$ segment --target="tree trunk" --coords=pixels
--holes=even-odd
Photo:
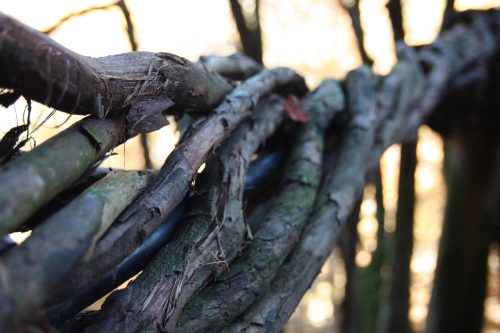
[[[398,201],[396,217],[395,246],[392,266],[391,285],[389,304],[389,312],[387,333],[401,333],[410,332],[410,325],[408,316],[409,312],[410,286],[410,265],[413,249],[413,236],[415,193],[415,171],[417,162],[416,157],[416,143],[406,143],[402,145],[401,156],[399,182]]]
[[[491,194],[498,190],[491,185],[497,185],[493,180],[498,172],[497,155],[500,147],[498,137],[483,137],[475,132],[463,137],[456,138],[447,142],[445,167],[448,190],[448,198],[445,217],[439,250],[439,254],[426,331],[430,333],[451,331],[480,332],[483,320],[483,306],[486,289],[487,261],[492,234],[492,218],[488,205],[491,200]]]

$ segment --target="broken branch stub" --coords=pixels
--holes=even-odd
[[[211,111],[233,87],[232,83],[215,73],[210,73],[202,66],[175,55],[167,53],[133,52],[97,58],[82,56],[64,47],[45,35],[0,12],[0,86],[13,89],[26,97],[65,112],[77,114],[89,114],[101,118],[107,115],[114,115],[127,113],[129,109],[142,109],[144,118],[152,117],[148,126],[148,131],[160,128],[164,123],[152,128],[161,115],[183,112],[194,112],[201,113]]]

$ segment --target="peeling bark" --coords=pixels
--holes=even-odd
[[[93,257],[84,265],[73,272],[74,280],[61,288],[66,290],[62,294],[73,295],[76,290],[81,290],[97,280],[103,274],[111,270],[135,249],[145,241],[158,226],[165,217],[179,204],[186,194],[192,181],[201,165],[220,142],[244,119],[248,117],[260,98],[280,86],[293,84],[303,87],[303,81],[291,70],[283,68],[264,71],[247,80],[225,98],[224,102],[214,110],[213,114],[200,122],[195,123],[176,148],[173,153],[169,155],[157,178],[144,194],[123,212],[112,227],[97,244]]]
[[[287,164],[283,180],[281,193],[274,202],[270,211],[264,218],[251,243],[231,266],[227,276],[223,275],[213,284],[208,286],[198,295],[192,299],[180,318],[176,332],[204,332],[215,331],[223,327],[227,322],[231,322],[259,297],[266,290],[278,268],[282,263],[298,239],[314,201],[321,177],[322,157],[324,142],[324,131],[337,111],[342,111],[344,104],[343,95],[339,85],[333,81],[324,81],[322,85],[303,102],[302,108],[313,117],[312,121],[306,124],[297,135],[296,143]]]
[[[97,282],[74,297],[62,303],[47,309],[46,314],[49,319],[55,326],[59,326],[107,294],[111,292],[120,285],[140,272],[148,263],[155,254],[168,243],[172,236],[188,206],[191,205],[195,193],[191,192],[174,210],[162,223],[149,238],[130,255],[111,271],[107,273]],[[245,196],[257,195],[263,184],[279,169],[282,154],[271,153],[267,153],[252,161],[249,166],[247,174],[245,178]]]
[[[179,237],[169,244],[159,253],[146,270],[127,290],[115,293],[104,306],[102,313],[88,331],[130,332],[137,331],[154,331],[158,326],[167,331],[173,331],[177,317],[184,304],[215,270],[224,271],[228,263],[235,255],[244,239],[245,227],[242,208],[243,178],[252,155],[262,141],[273,132],[284,116],[282,99],[271,98],[254,116],[254,120],[242,124],[212,159],[207,162],[207,171],[202,176],[198,202],[190,210]]]
[[[180,57],[167,53],[134,52],[98,58],[86,57],[70,51],[47,36],[0,12],[0,70],[3,74],[0,78],[0,86],[11,88],[29,98],[60,110],[73,114],[90,114],[102,119],[106,115],[122,114],[142,109],[142,114],[158,122],[166,113],[171,114],[179,112],[208,112],[221,101],[222,97],[232,89],[232,85],[220,76],[209,73],[200,66]],[[160,128],[160,123],[151,122],[152,130]]]

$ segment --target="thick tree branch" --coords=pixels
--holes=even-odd
[[[391,88],[400,86],[394,79],[397,67],[378,89],[383,93],[377,95],[377,111],[372,115],[374,122],[362,121],[355,116],[351,121],[350,132],[341,144],[340,153],[333,169],[328,172],[317,200],[316,206],[300,243],[294,250],[290,258],[280,269],[267,293],[248,310],[239,321],[224,328],[223,332],[228,332],[250,330],[275,332],[279,331],[314,278],[333,247],[341,227],[362,186],[366,164],[374,163],[380,156],[381,151],[367,149],[366,145],[384,146],[399,139],[412,137],[411,131],[415,131],[417,127],[429,113],[453,86],[449,86],[449,82],[460,76],[460,72],[466,68],[465,63],[487,63],[493,54],[491,45],[488,41],[497,21],[498,12],[490,12],[481,19],[473,13],[468,31],[459,25],[454,30],[444,34],[442,39],[418,52],[422,62],[419,66],[423,66],[425,82],[422,93],[414,93],[421,88],[409,86],[402,101],[389,103],[389,109],[385,109],[388,94],[393,96],[390,100],[396,101],[394,95],[400,94],[399,88],[395,89]],[[351,112],[357,110],[369,110],[370,106],[364,105],[373,93],[366,87],[362,89],[350,83],[348,78],[346,91],[350,100]],[[460,42],[474,38],[484,41],[481,47],[475,48],[473,52],[467,44]],[[444,51],[453,48],[457,53],[465,52],[466,57],[455,57]],[[389,131],[385,122],[392,118],[394,123],[390,125],[393,129]],[[478,29],[473,27],[484,23],[490,29]],[[355,96],[363,96],[367,98],[357,102]],[[407,107],[397,106],[405,101],[408,103]],[[407,116],[399,117],[399,112],[403,112]],[[331,220],[336,221],[333,226]],[[381,127],[375,132],[376,127]]]
[[[207,170],[200,180],[200,197],[197,203],[191,208],[188,220],[183,223],[185,227],[180,237],[166,246],[150,264],[145,274],[141,275],[127,290],[114,294],[90,331],[117,331],[126,332],[149,329],[160,327],[164,330],[173,331],[177,317],[184,304],[215,270],[225,270],[227,264],[235,255],[244,240],[245,226],[243,218],[243,178],[252,155],[262,141],[273,132],[282,120],[284,115],[282,99],[271,98],[270,103],[264,103],[255,115],[253,121],[242,124],[212,159],[207,162]],[[178,256],[176,260],[172,261],[172,255]],[[134,312],[132,317],[127,315]]]
[[[348,128],[348,133],[344,139],[340,153],[333,167],[327,171],[326,177],[323,181],[304,235],[294,249],[289,260],[280,268],[268,292],[246,313],[241,321],[233,326],[226,327],[223,331],[227,332],[244,331],[253,327],[265,327],[266,331],[278,332],[286,322],[333,248],[345,220],[349,214],[362,189],[368,156],[374,139],[375,111],[375,99],[373,77],[365,67],[347,75],[348,106],[351,117]]]
[[[192,199],[196,194],[192,191],[174,210],[148,239],[129,256],[118,265],[114,269],[103,276],[99,281],[76,296],[61,304],[52,307],[47,311],[47,315],[52,323],[59,325],[63,323],[90,305],[98,300],[141,271],[155,254],[168,243],[181,220],[182,216],[186,210],[192,203]],[[245,196],[252,196],[277,171],[283,158],[282,154],[274,152],[265,154],[250,163],[245,180]]]
[[[8,252],[2,259],[2,280],[0,284],[0,297],[2,301],[0,307],[0,325],[5,332],[9,331],[8,327],[15,327],[15,321],[28,318],[42,306],[54,291],[74,265],[81,261],[85,261],[92,253],[96,241],[108,228],[121,211],[141,192],[146,188],[153,178],[151,173],[132,171],[122,171],[112,173],[92,186],[67,206],[38,227],[31,237],[22,244]]]
[[[203,68],[175,55],[164,53],[136,52],[97,58],[85,57],[68,50],[45,35],[5,15],[0,12],[0,70],[3,74],[0,78],[0,86],[11,88],[27,97],[62,111],[79,114],[91,114],[100,118],[108,114],[127,114],[132,118],[140,116],[144,126],[151,126],[150,131],[160,128],[166,121],[161,121],[165,113],[188,112],[208,112],[232,89],[232,85],[217,75],[208,73]]]
[[[216,283],[208,286],[188,304],[178,324],[177,332],[206,332],[219,330],[225,323],[233,320],[255,301],[270,283],[277,269],[283,262],[298,238],[314,202],[321,175],[323,145],[324,147],[324,131],[335,113],[343,109],[343,95],[339,85],[333,81],[326,81],[303,102],[303,109],[313,117],[298,134],[295,146],[288,161],[284,177],[282,181],[283,187],[271,210],[264,218],[251,243],[232,265],[227,277],[222,275]]]
[[[264,71],[246,81],[226,97],[223,103],[214,110],[213,114],[200,122],[195,123],[164,164],[157,179],[140,198],[125,210],[105,236],[97,244],[95,253],[88,263],[73,272],[75,281],[64,286],[68,295],[73,295],[77,290],[81,290],[94,282],[103,274],[111,270],[145,240],[158,226],[163,219],[177,206],[187,193],[190,184],[198,170],[209,154],[243,119],[249,117],[258,100],[276,88],[283,85],[297,83],[304,88],[302,79],[289,69],[280,68],[268,71]],[[87,283],[79,286],[78,281]]]
[[[86,118],[27,153],[0,168],[0,181],[2,185],[2,192],[0,196],[0,206],[4,207],[0,212],[0,234],[4,234],[18,229],[26,219],[32,215],[35,211],[50,200],[58,193],[75,181],[88,169],[108,152],[124,140],[125,136],[124,119],[107,119],[101,120]]]
[[[362,189],[367,170],[376,163],[385,147],[395,142],[414,139],[416,129],[438,105],[456,92],[492,78],[489,68],[497,65],[499,24],[497,11],[479,14],[468,13],[432,45],[414,49],[399,47],[400,62],[389,76],[376,78],[365,67],[348,75],[344,90],[348,100],[348,111],[340,115],[333,142],[324,176],[307,226],[287,261],[282,261],[287,251],[278,244],[280,254],[272,259],[283,263],[276,272],[267,293],[253,303],[242,298],[247,309],[237,321],[224,328],[228,333],[245,329],[276,331],[280,330],[336,243],[339,233]],[[240,128],[209,161],[206,172],[196,183],[200,196],[174,240],[154,259],[134,285],[110,298],[90,329],[125,329],[174,330],[181,310],[198,289],[213,275],[221,282],[227,272],[227,264],[236,257],[244,239],[246,228],[243,222],[242,179],[253,152],[261,141],[275,129],[276,121],[255,120],[243,123]],[[141,197],[127,209],[98,242],[90,261],[64,276],[65,284],[47,293],[64,299],[78,292],[112,270],[147,239],[184,196],[199,167],[230,132],[248,116],[260,98],[297,79],[291,70],[277,69],[261,72],[235,89],[211,115],[205,115],[194,122],[174,152],[167,160],[157,179]],[[49,181],[58,184],[48,186],[51,198],[89,168],[93,162],[133,132],[123,116],[118,119],[84,120],[56,140],[47,142],[46,147],[59,147],[70,152],[72,147],[66,141],[69,132],[85,156],[84,163],[76,155],[62,168],[37,166],[38,161],[47,161],[35,150],[17,160],[25,159],[18,166],[27,170],[22,175],[28,177],[33,163],[35,172],[45,182]],[[0,180],[9,185],[9,175],[14,179],[13,161],[0,170]],[[195,331],[202,328],[182,316],[180,324]],[[140,122],[141,114],[136,107],[136,112],[126,114],[129,120]],[[22,252],[23,246],[6,251],[3,258]],[[54,173],[67,168],[75,168],[58,180]],[[18,179],[10,182],[9,191],[24,183]],[[9,295],[5,295],[2,307],[9,308]],[[259,116],[271,117],[277,114],[258,112]],[[54,153],[49,160],[64,161]],[[294,237],[295,227],[283,237]],[[42,263],[47,262],[43,254],[36,254]],[[242,283],[234,274],[231,283]],[[2,290],[10,290],[2,279]],[[268,134],[261,138],[259,128]],[[250,290],[257,294],[263,292],[257,288]],[[70,258],[68,266],[79,259]],[[262,256],[263,267],[269,265]],[[36,296],[36,285],[44,286],[34,279]],[[255,281],[255,286],[263,287],[262,283]],[[478,95],[488,90],[475,90]],[[47,199],[38,199],[34,206]],[[29,315],[21,310],[20,317]],[[59,254],[52,249],[47,254]],[[37,307],[30,303],[24,308]],[[50,286],[56,280],[48,280]],[[43,194],[38,187],[36,193]],[[72,247],[63,245],[66,250]]]

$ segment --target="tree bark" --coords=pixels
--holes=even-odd
[[[97,120],[89,117],[84,119],[27,153],[5,165],[0,167],[0,181],[2,185],[2,191],[0,195],[0,204],[3,208],[0,212],[0,235],[19,229],[25,220],[44,204],[75,181],[98,161],[108,152],[124,140],[125,136],[124,120],[120,118]]]
[[[229,332],[243,331],[259,328],[271,332],[278,332],[286,322],[332,250],[344,223],[351,211],[362,190],[369,152],[373,142],[375,131],[375,97],[372,75],[366,68],[362,68],[349,74],[347,78],[347,104],[351,117],[339,156],[335,160],[334,166],[327,171],[303,236],[292,252],[288,261],[281,266],[268,291],[262,298],[247,311],[241,320],[227,327],[222,331]]]
[[[498,12],[463,14],[467,19],[459,20],[433,44],[418,49],[400,48],[400,61],[388,77],[374,77],[365,67],[349,74],[342,91],[348,100],[348,111],[340,114],[330,135],[321,184],[305,229],[300,239],[285,261],[285,249],[272,261],[284,263],[278,267],[269,289],[251,304],[239,318],[224,327],[225,331],[279,331],[290,315],[335,245],[339,234],[363,187],[366,171],[376,164],[386,146],[405,139],[414,139],[416,130],[437,106],[462,88],[494,77],[487,69],[496,68],[499,48],[495,39],[498,32]],[[126,330],[143,329],[152,331],[175,329],[180,311],[198,289],[204,286],[212,275],[221,280],[228,271],[228,265],[248,239],[243,238],[247,229],[243,222],[242,181],[248,163],[258,144],[275,131],[277,122],[255,120],[244,124],[210,160],[205,175],[195,182],[200,194],[197,203],[174,239],[145,270],[133,285],[110,298],[99,315],[86,317],[94,322],[86,329],[119,328],[113,324],[124,324]],[[195,120],[175,151],[167,160],[158,177],[143,195],[129,207],[98,242],[90,262],[64,276],[65,283],[52,292],[67,298],[111,271],[150,236],[183,197],[201,165],[229,133],[247,117],[260,99],[280,90],[289,93],[292,84],[304,85],[290,69],[276,69],[262,72],[240,84],[212,113]],[[117,142],[134,132],[126,123],[126,119],[141,122],[141,113],[129,113],[116,119],[92,120],[103,126],[121,126],[121,132],[97,130],[79,125],[71,128],[88,141],[80,148],[89,156],[101,156]],[[84,172],[91,166],[89,161],[80,170],[76,154],[69,166],[78,170],[69,176],[63,175],[64,182]],[[38,173],[55,182],[57,177],[40,167]],[[41,156],[34,152],[25,155],[25,160]],[[60,192],[64,186],[58,184],[51,195]],[[259,116],[273,117],[273,113],[259,112]],[[483,90],[477,90],[477,95],[488,99]],[[13,318],[14,323],[5,330],[13,330],[18,322]],[[11,34],[3,29],[4,42]],[[199,325],[181,322],[196,330]],[[98,152],[86,153],[98,145]],[[201,69],[208,77],[213,74]],[[259,128],[266,133],[261,138]],[[11,184],[21,184],[19,178]],[[63,149],[71,149],[67,142]],[[263,293],[257,289],[251,289],[256,293]],[[291,234],[298,231],[291,227]],[[37,276],[30,276],[38,283]]]
[[[170,241],[176,228],[178,227],[184,214],[191,205],[196,193],[192,191],[173,211],[162,223],[149,238],[130,255],[113,269],[100,278],[100,280],[74,297],[60,304],[51,307],[46,310],[46,314],[50,322],[57,326],[72,318],[80,312],[109,293],[144,269],[153,256]],[[280,166],[283,154],[271,153],[264,153],[255,160],[250,163],[245,180],[245,196],[249,196],[258,195],[259,191],[266,181],[271,177],[273,173],[278,171]]]
[[[98,277],[112,269],[135,249],[143,243],[173,209],[177,206],[187,193],[190,184],[201,165],[220,142],[244,119],[249,117],[258,100],[280,86],[299,82],[300,86],[304,83],[292,70],[281,68],[264,71],[246,81],[225,98],[224,102],[214,110],[212,115],[201,121],[197,122],[178,145],[172,154],[168,157],[157,178],[144,194],[123,212],[109,231],[97,244],[93,257],[84,265],[73,272],[72,282],[61,288],[67,290],[63,294],[70,295],[96,281]]]
[[[499,143],[498,136],[485,138],[472,134],[447,143],[445,168],[448,188],[448,197],[445,218],[439,249],[439,254],[426,331],[430,333],[452,331],[480,332],[482,327],[484,298],[486,293],[487,261],[492,234],[492,217],[488,208],[492,193],[498,193],[494,180],[498,171],[492,161],[498,161]]]
[[[413,236],[415,193],[415,182],[414,177],[417,162],[416,157],[416,143],[403,143],[401,151],[400,170],[397,211],[396,216],[395,246],[392,266],[391,283],[391,288],[389,302],[389,312],[387,333],[403,333],[411,331],[408,315],[409,311],[410,285],[410,266],[413,248]]]
[[[313,204],[321,176],[322,156],[326,126],[338,111],[343,109],[343,95],[339,85],[333,81],[324,81],[314,93],[303,101],[303,109],[311,115],[312,121],[306,124],[297,135],[296,143],[287,164],[282,182],[283,186],[270,211],[263,219],[251,243],[231,266],[228,276],[222,276],[203,290],[188,303],[177,324],[176,332],[203,332],[216,331],[245,311],[255,300],[265,292],[276,272],[298,239]]]
[[[108,228],[121,211],[142,191],[149,185],[153,178],[151,173],[132,171],[121,171],[109,175],[92,186],[85,192],[39,227],[24,243],[8,252],[3,258],[2,271],[3,277],[0,286],[0,296],[2,300],[0,308],[0,325],[6,333],[9,327],[15,326],[15,321],[28,318],[42,306],[54,291],[74,265],[81,261],[85,261],[92,253],[96,241]]]
[[[156,130],[167,123],[163,115],[181,112],[208,112],[232,89],[232,85],[218,75],[209,73],[201,67],[182,58],[168,53],[135,52],[98,58],[85,57],[68,50],[45,35],[5,15],[0,12],[0,39],[1,43],[0,64],[1,77],[0,86],[14,89],[26,97],[71,114],[90,114],[102,119],[105,115],[127,114],[132,118],[141,117],[143,127],[150,126],[149,131]]]
[[[182,235],[164,248],[151,263],[145,273],[135,280],[127,291],[114,294],[105,305],[101,314],[87,331],[92,332],[106,331],[111,332],[155,331],[159,327],[165,331],[174,331],[178,315],[186,302],[205,282],[214,270],[224,274],[230,261],[234,258],[244,238],[245,228],[242,209],[243,179],[252,155],[262,141],[273,132],[283,119],[283,100],[271,98],[254,116],[254,121],[242,124],[235,133],[221,148],[217,155],[207,162],[208,171],[201,176],[199,192],[201,197],[190,210],[188,219],[184,221]]]

